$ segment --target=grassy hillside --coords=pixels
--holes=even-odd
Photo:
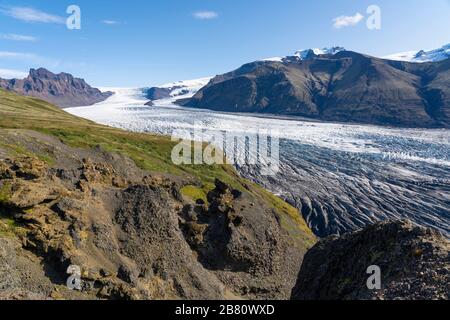
[[[173,175],[186,177],[196,181],[193,185],[183,189],[187,196],[206,195],[214,186],[213,181],[217,178],[237,189],[250,191],[254,196],[262,199],[279,213],[281,223],[290,234],[296,238],[302,238],[307,247],[315,242],[315,238],[303,219],[296,209],[258,186],[238,176],[236,172],[230,165],[192,165],[178,166],[173,164],[171,160],[171,151],[174,145],[168,137],[147,134],[133,133],[101,125],[73,116],[54,106],[38,99],[23,97],[0,89],[0,128],[7,129],[24,129],[36,131],[57,137],[64,143],[73,147],[84,148],[92,148],[98,146],[107,151],[120,153],[129,157],[140,167],[151,172],[166,173]],[[19,146],[9,146],[0,141],[0,147],[12,149],[16,152],[26,152]],[[37,155],[43,160],[50,164],[52,159],[49,155]]]

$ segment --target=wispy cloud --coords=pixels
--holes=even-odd
[[[85,62],[75,62],[64,59],[56,59],[48,57],[44,57],[33,53],[29,53],[8,51],[0,51],[0,62],[3,60],[7,60],[18,61],[27,65],[31,67],[44,67],[48,69],[60,69],[64,70],[69,69],[77,69],[84,68],[88,66]]]
[[[194,13],[193,12],[193,17],[197,19],[204,20],[209,20],[213,19],[218,18],[219,14],[213,11],[199,11]]]
[[[0,10],[1,13],[8,16],[25,22],[34,23],[49,23],[64,24],[65,22],[65,18],[42,11],[29,7],[2,7]]]
[[[4,40],[19,41],[27,41],[34,42],[38,40],[36,37],[32,36],[15,34],[0,34],[0,39]]]
[[[355,26],[359,23],[364,19],[363,15],[359,13],[357,13],[353,16],[341,16],[333,19],[333,27],[337,29],[340,29],[344,27]]]
[[[102,20],[101,23],[108,25],[116,25],[121,23],[119,21],[111,20]]]
[[[0,51],[0,59],[5,59],[24,60],[39,60],[39,58],[37,55],[30,53],[15,52],[5,51]]]
[[[9,79],[14,79],[14,78],[18,79],[22,79],[27,77],[29,73],[25,72],[16,70],[6,69],[0,69],[0,78]]]

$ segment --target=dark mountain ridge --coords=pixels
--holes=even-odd
[[[434,230],[416,226],[409,221],[386,221],[340,237],[330,237],[322,240],[306,253],[297,283],[292,292],[292,299],[300,300],[448,300],[450,293],[449,289],[450,271],[450,241],[440,233]],[[381,290],[370,290],[367,285],[369,275],[367,271],[369,266],[376,266],[380,269]]]
[[[341,51],[334,55],[312,55],[304,59],[294,56],[285,58],[280,61],[258,61],[246,64],[234,71],[215,77],[191,99],[180,100],[179,104],[190,107],[211,109],[216,111],[261,113],[308,117],[313,119],[408,127],[420,127],[433,128],[450,127],[450,59],[439,62],[413,63],[380,59],[350,51]]]
[[[67,73],[63,73],[55,74],[43,68],[31,69],[28,77],[24,79],[14,79],[8,80],[4,79],[0,79],[0,88],[17,93],[21,95],[39,98],[63,108],[92,105],[105,100],[113,94],[112,92],[102,92],[98,89],[90,86],[82,79],[76,78]]]

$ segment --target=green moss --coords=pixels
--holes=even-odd
[[[51,155],[47,154],[37,154],[30,152],[23,146],[19,144],[10,144],[2,142],[0,142],[0,147],[1,147],[11,153],[11,155],[15,156],[36,157],[40,160],[51,166],[52,165],[54,164],[55,160]]]
[[[285,230],[294,238],[301,241],[305,246],[304,250],[312,247],[318,242],[316,237],[306,223],[301,214],[297,209],[290,205],[280,198],[272,194],[266,190],[257,185],[252,185],[258,190],[258,194],[261,194],[266,203],[278,212],[279,217],[281,226]]]
[[[14,230],[15,230],[17,226],[14,220],[13,219],[2,217],[0,214],[0,236],[11,236],[15,234]]]
[[[14,219],[2,216],[0,212],[0,236],[7,237],[22,236],[26,234],[26,229],[24,228],[14,220]]]
[[[207,204],[208,202],[207,198],[207,194],[208,192],[203,188],[201,188],[191,185],[182,188],[181,191],[182,195],[190,199],[195,201],[200,200]]]
[[[6,181],[1,184],[0,185],[0,206],[5,204],[9,199],[11,196],[11,187],[10,183]]]
[[[55,160],[52,156],[45,154],[38,154],[37,156],[39,160],[43,161],[45,163],[50,166],[54,165],[55,164]]]
[[[4,142],[0,142],[0,147],[1,147],[7,150],[13,154],[14,155],[24,156],[28,156],[30,153],[25,150],[21,145],[17,144],[9,144]]]
[[[7,204],[11,196],[11,185],[5,181],[0,189],[0,236],[6,237],[7,236],[15,236],[24,234],[25,230],[10,216],[8,209]]]

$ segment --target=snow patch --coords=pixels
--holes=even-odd
[[[278,62],[282,62],[284,58],[285,57],[270,57],[272,58],[267,58],[260,60],[263,61],[267,61]]]
[[[318,48],[302,50],[298,50],[294,55],[295,56],[302,60],[305,60],[315,56],[326,55],[334,55],[342,51],[345,51],[345,48],[337,46],[333,47],[327,48],[321,48],[323,49]]]
[[[163,88],[171,90],[170,95],[173,98],[181,99],[182,98],[187,98],[192,97],[196,93],[202,88],[208,84],[212,77],[207,77],[198,79],[178,81],[161,85],[156,88]]]

